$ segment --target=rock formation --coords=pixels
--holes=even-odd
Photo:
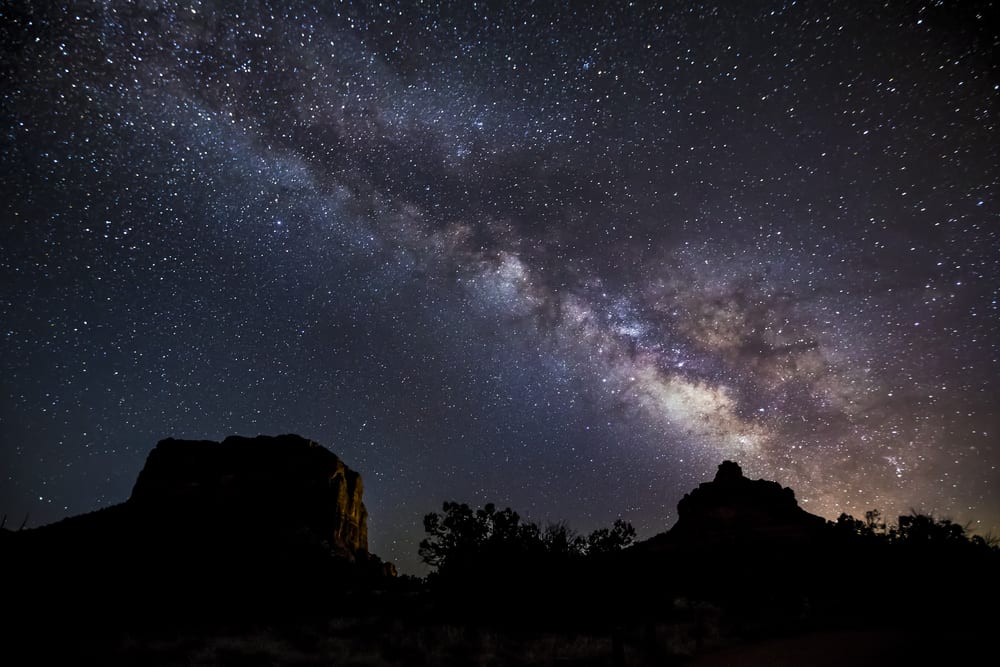
[[[152,450],[128,500],[129,505],[150,515],[185,515],[186,520],[244,527],[249,530],[268,532],[277,527],[287,532],[292,526],[298,534],[326,542],[345,555],[368,551],[367,512],[362,501],[363,486],[360,475],[346,466],[336,455],[316,443],[294,434],[275,437],[229,437],[220,443],[208,441],[163,440]]]
[[[324,605],[353,591],[379,586],[394,574],[394,568],[367,551],[367,512],[362,501],[362,478],[328,450],[295,434],[272,437],[230,437],[221,442],[164,439],[152,450],[127,502],[41,527],[2,535],[3,554],[12,570],[22,574],[23,585],[13,586],[10,594],[25,600],[59,597],[66,610],[99,598],[121,610],[132,609],[171,615],[181,609],[185,614],[272,608],[293,602],[301,608]]]
[[[800,582],[814,579],[813,569],[821,560],[831,537],[830,528],[825,519],[802,510],[798,505],[792,490],[772,481],[747,479],[737,463],[725,461],[719,467],[714,480],[702,483],[678,502],[678,520],[670,530],[637,545],[626,554],[627,565],[642,581],[634,585],[655,588],[662,585],[694,595],[720,596],[772,594],[779,590],[793,588]]]
[[[818,531],[823,531],[827,522],[823,518],[809,513],[798,506],[793,490],[772,481],[745,478],[739,465],[731,461],[725,461],[720,465],[713,481],[703,483],[682,498],[678,505],[678,521],[669,533],[675,540],[710,542],[728,542],[755,539],[806,541],[815,537]]]

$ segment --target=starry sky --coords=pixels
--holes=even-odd
[[[511,505],[533,521],[565,520],[584,533],[624,516],[647,538],[673,524],[677,500],[731,458],[749,474],[792,486],[804,508],[829,518],[879,507],[891,517],[915,508],[1000,533],[1000,217],[998,10],[989,2],[736,1],[732,2],[163,2],[0,3],[2,138],[0,300],[0,509],[12,524],[37,525],[125,500],[149,450],[160,438],[299,433],[327,446],[363,475],[373,551],[415,573],[422,516],[446,500]]]

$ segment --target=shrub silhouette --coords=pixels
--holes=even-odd
[[[940,544],[966,544],[970,543],[964,527],[947,519],[936,519],[932,516],[913,513],[913,514],[900,516],[895,538],[899,541],[909,543]]]
[[[444,502],[442,514],[430,513],[424,517],[424,527],[429,537],[420,542],[419,555],[424,562],[441,571],[458,568],[489,556],[515,557],[519,552],[539,551],[544,544],[540,531],[536,525],[528,523],[522,525],[519,514],[509,508],[497,511],[492,502],[475,511],[464,503]]]
[[[563,522],[550,523],[544,530],[534,523],[521,521],[520,515],[509,507],[499,511],[492,502],[474,511],[469,505],[445,501],[441,513],[429,513],[424,518],[424,527],[428,536],[419,543],[419,554],[422,560],[442,573],[467,562],[482,562],[498,555],[513,559],[530,559],[544,556],[569,559],[618,551],[628,546],[634,541],[636,533],[631,524],[618,518],[610,528],[597,529],[586,537],[579,535]]]
[[[542,528],[536,523],[523,521],[518,513],[509,508],[498,510],[492,502],[478,509],[455,502],[444,502],[441,513],[430,513],[423,518],[427,537],[420,542],[419,556],[436,570],[427,578],[432,589],[451,602],[450,608],[482,616],[489,616],[513,605],[520,610],[520,619],[529,622],[552,616],[556,610],[560,618],[570,619],[572,614],[593,606],[596,589],[606,578],[601,574],[602,557],[628,547],[635,539],[635,531],[629,522],[618,520],[611,527],[598,529],[584,538],[561,521]]]
[[[919,513],[914,511],[907,515],[899,515],[897,524],[891,525],[882,521],[882,513],[878,510],[866,511],[864,521],[845,513],[840,515],[833,525],[840,535],[846,537],[858,537],[873,541],[896,545],[907,545],[912,547],[955,548],[961,549],[972,548],[990,550],[997,550],[997,540],[991,537],[984,537],[970,533],[968,527],[954,522],[946,518],[936,518],[932,515]]]
[[[602,528],[594,531],[587,537],[587,553],[592,555],[612,553],[623,549],[628,546],[635,540],[636,532],[633,526],[624,520],[617,519],[611,528]]]

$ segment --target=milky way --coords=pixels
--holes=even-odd
[[[671,525],[677,500],[729,457],[750,474],[792,486],[806,509],[828,517],[879,508],[891,516],[913,508],[971,523],[979,532],[1000,531],[998,297],[1000,288],[998,16],[988,3],[753,2],[709,3],[470,3],[105,3],[0,5],[3,135],[0,384],[0,511],[33,526],[124,500],[148,450],[161,438],[297,432],[328,446],[364,475],[374,551],[415,572],[421,516],[449,499],[509,504],[535,520],[564,520],[584,531],[625,516],[647,537]]]

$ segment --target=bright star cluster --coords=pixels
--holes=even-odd
[[[508,504],[535,520],[563,519],[583,531],[624,516],[647,538],[671,525],[677,500],[728,457],[748,473],[793,487],[805,509],[829,517],[879,508],[888,516],[917,509],[1000,532],[1000,319],[999,17],[991,3],[814,1],[718,2],[110,2],[0,4],[2,251],[0,262],[0,512],[35,525],[123,501],[150,448],[161,438],[300,433],[329,447],[364,475],[373,551],[416,573],[421,516],[449,499]]]

